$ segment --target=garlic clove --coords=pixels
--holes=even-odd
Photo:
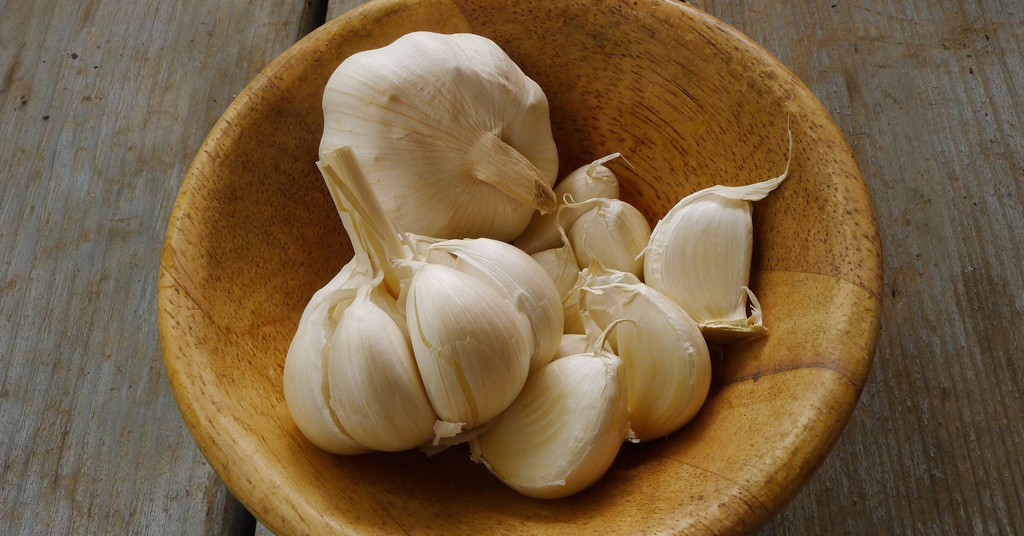
[[[588,211],[577,219],[570,229],[568,236],[579,266],[589,266],[594,258],[610,268],[633,274],[639,278],[643,276],[643,262],[642,255],[651,235],[651,229],[645,218],[636,208],[620,200],[599,198],[580,203],[566,205],[570,207],[592,207]]]
[[[637,284],[641,282],[634,274],[606,268],[598,259],[594,259],[588,267],[581,271],[573,288],[564,296],[562,301],[564,322],[563,332],[567,334],[585,334],[585,324],[581,316],[579,308],[579,298],[582,287],[595,287],[613,283],[632,284]],[[615,333],[610,334],[613,349]]]
[[[619,183],[614,173],[603,164],[622,155],[614,153],[576,169],[556,184],[554,193],[559,205],[563,205],[563,201],[567,195],[578,202],[596,198],[618,199],[619,195]],[[534,214],[525,231],[514,241],[514,245],[531,254],[558,247],[560,239],[554,212],[545,214],[539,212]],[[560,217],[562,226],[569,229],[588,209],[576,207],[566,207]]]
[[[623,366],[619,358],[603,350],[560,358],[532,374],[516,401],[484,432],[470,442],[473,459],[485,464],[490,471],[511,487],[531,497],[550,499],[568,496],[590,486],[607,471],[629,433],[629,418]],[[603,335],[595,346],[603,347]]]
[[[762,199],[781,184],[788,174],[789,163],[781,176],[763,182],[741,187],[714,186],[687,196],[674,206],[655,227],[645,252],[644,274],[646,283],[676,301],[699,325],[709,341],[727,343],[738,339],[764,335],[768,330],[763,324],[760,306],[753,294],[748,288],[753,245],[752,202]],[[749,317],[746,310],[748,296],[753,309]],[[792,154],[792,139],[790,135],[790,154]]]
[[[339,273],[335,278],[313,296],[303,313],[287,354],[283,378],[285,400],[290,413],[301,433],[319,448],[335,454],[358,454],[369,452],[370,449],[356,441],[342,426],[330,404],[329,386],[326,370],[329,337],[334,331],[337,321],[331,313],[345,308],[354,299],[357,288],[372,282],[368,266],[354,258]]]
[[[354,54],[341,63],[329,79],[323,97],[324,131],[320,146],[321,153],[346,145],[353,148],[384,208],[403,229],[422,235],[451,238],[487,237],[510,241],[524,230],[537,207],[548,212],[557,208],[552,187],[557,176],[558,157],[551,131],[547,99],[539,86],[525,75],[497,45],[484,37],[468,34],[446,35],[415,31],[382,48]]]
[[[451,424],[460,424],[466,428],[473,428],[490,420],[511,404],[526,381],[533,349],[529,323],[507,300],[485,282],[443,265],[427,264],[417,271],[409,286],[406,307],[407,322],[417,365],[430,402],[439,419]]]
[[[672,433],[690,421],[702,405],[710,388],[711,370],[709,351],[696,322],[678,305],[666,296],[644,284],[629,284],[614,283],[593,287],[593,292],[584,291],[580,297],[580,308],[584,317],[592,319],[599,328],[605,328],[620,318],[634,321],[617,328],[612,346],[623,361],[627,379],[631,428],[639,440],[650,440]]]
[[[345,310],[331,339],[327,366],[332,408],[344,429],[359,443],[375,450],[398,451],[417,447],[433,437],[433,427],[437,417],[431,406],[420,377],[410,343],[404,329],[405,319],[400,316],[393,299],[383,291],[378,280],[359,289],[353,302]]]
[[[563,330],[563,313],[560,296],[554,284],[540,265],[528,255],[512,245],[489,239],[467,239],[441,242],[431,247],[431,251],[444,251],[457,258],[454,268],[479,280],[491,283],[528,320],[533,341],[530,370],[535,370],[548,363],[557,349]]]
[[[558,292],[560,299],[564,298],[573,288],[579,275],[580,270],[568,238],[559,222],[560,216],[556,213],[555,227],[561,241],[559,247],[538,252],[530,256],[542,267],[554,283]],[[559,212],[564,212],[564,207],[559,209]]]

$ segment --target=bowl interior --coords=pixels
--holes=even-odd
[[[763,524],[797,492],[825,457],[850,416],[867,376],[878,330],[881,267],[874,215],[860,173],[840,130],[806,87],[764,50],[721,22],[685,5],[662,0],[608,1],[378,0],[325,25],[280,56],[241,93],[211,133],[189,171],[170,220],[160,276],[160,324],[165,363],[186,423],[210,463],[247,507],[276,533],[397,534],[746,533]],[[639,445],[626,444],[607,476],[585,492],[559,501],[538,501],[521,496],[469,461],[467,449],[455,448],[429,459],[417,452],[340,457],[324,453],[305,440],[290,419],[281,391],[284,356],[305,302],[351,258],[351,248],[314,162],[322,126],[320,95],[330,73],[348,54],[385,45],[411,30],[478,33],[496,41],[546,91],[563,174],[598,157],[621,151],[632,165],[612,164],[622,183],[622,198],[636,205],[654,224],[681,197],[712,184],[748,184],[781,174],[787,163],[787,122],[795,139],[790,178],[755,209],[755,249],[752,285],[764,308],[769,337],[734,345],[714,365],[712,392],[695,420],[669,438]]]

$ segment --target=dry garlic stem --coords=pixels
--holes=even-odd
[[[554,191],[560,207],[564,206],[563,201],[567,195],[578,202],[596,198],[618,199],[619,195],[619,183],[613,172],[603,164],[622,155],[614,153],[574,170],[555,186]],[[514,241],[514,245],[531,254],[559,246],[559,232],[554,213],[535,213],[525,231]],[[576,207],[569,207],[564,210],[560,217],[562,226],[569,228],[589,209]]]
[[[629,417],[623,367],[619,358],[603,350],[607,329],[584,353],[558,359],[533,374],[514,403],[501,415],[491,427],[470,442],[473,458],[485,464],[492,473],[517,491],[535,498],[560,498],[578,492],[592,484],[607,471],[629,433]]]
[[[778,177],[760,183],[738,187],[714,186],[687,196],[668,212],[655,228],[647,247],[644,269],[645,282],[677,302],[698,322],[704,335],[711,341],[725,343],[738,339],[763,335],[768,331],[763,325],[760,305],[748,287],[752,254],[752,201],[761,200],[784,181],[789,171],[788,162],[785,172]],[[752,306],[752,313],[748,317],[746,309],[748,296]],[[790,134],[790,156],[792,152],[792,138]]]
[[[320,153],[344,146],[353,147],[386,211],[403,229],[424,235],[449,238],[488,237],[508,241],[522,233],[536,209],[553,212],[557,203],[551,187],[557,176],[558,158],[550,127],[548,104],[541,88],[527,77],[497,45],[486,38],[468,34],[445,35],[414,31],[383,48],[353,54],[339,66],[328,81],[323,97],[324,129]]]
[[[638,277],[643,275],[643,261],[641,257],[651,235],[651,229],[645,218],[637,209],[625,202],[615,199],[598,198],[579,203],[567,203],[567,207],[576,208],[589,207],[588,211],[577,219],[570,229],[568,236],[579,266],[589,266],[592,260],[596,258],[611,269],[628,272]]]
[[[684,310],[666,296],[644,284],[613,284],[584,288],[580,298],[580,309],[585,322],[588,317],[600,328],[610,325],[618,319],[631,319],[632,323],[619,327],[611,344],[625,365],[629,398],[631,428],[639,440],[651,440],[671,433],[690,421],[704,402],[710,386],[711,366],[708,349],[697,325]]]

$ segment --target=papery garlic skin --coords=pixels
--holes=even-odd
[[[576,169],[556,184],[554,191],[558,204],[563,205],[567,195],[576,203],[596,198],[619,199],[619,184],[616,176],[604,163],[621,156],[617,152]],[[555,219],[555,213],[543,213],[537,212],[521,235],[513,242],[515,246],[531,254],[558,247],[561,242]],[[581,207],[565,207],[559,217],[564,228],[571,228],[572,224],[589,209]]]
[[[351,146],[387,213],[405,230],[427,236],[451,238],[488,237],[509,242],[523,231],[537,207],[550,212],[557,206],[551,186],[557,177],[558,156],[550,128],[548,104],[541,88],[526,76],[496,44],[486,38],[469,34],[446,35],[413,31],[384,48],[357,53],[346,59],[331,76],[324,91],[324,129],[320,153],[342,146]]]
[[[467,428],[473,428],[495,417],[512,403],[526,381],[532,353],[532,337],[527,320],[502,296],[488,284],[471,276],[442,265],[428,264],[417,271],[409,287],[406,308],[408,328],[418,369],[431,404],[440,420]]]
[[[629,417],[622,361],[613,355],[601,353],[569,356],[552,362],[532,375],[516,400],[488,430],[474,438],[470,443],[473,458],[485,464],[491,472],[511,487],[530,497],[549,499],[564,497],[580,491],[593,483],[607,471],[629,433]]]
[[[358,288],[368,284],[372,281],[368,265],[356,258],[349,262],[332,281],[315,293],[303,313],[287,354],[283,378],[285,400],[292,418],[304,436],[321,449],[336,454],[361,454],[371,450],[357,441],[342,427],[329,403],[329,386],[326,370],[329,348],[329,342],[338,321],[331,318],[331,312],[346,308],[355,297]]]
[[[458,259],[452,266],[459,271],[473,276],[478,280],[495,283],[495,289],[507,295],[510,302],[529,322],[533,343],[530,370],[536,370],[550,362],[556,351],[563,331],[563,311],[560,296],[553,282],[541,266],[531,257],[512,245],[489,239],[468,239],[440,242],[430,248],[430,252],[443,251],[452,255]]]
[[[644,262],[641,256],[650,239],[651,229],[644,216],[634,207],[622,201],[613,199],[594,199],[578,205],[593,207],[578,218],[569,231],[568,236],[579,266],[589,266],[595,258],[609,268],[629,273],[642,278]]]
[[[780,185],[786,174],[777,178],[744,187],[715,186],[692,194],[683,199],[657,224],[647,247],[644,269],[645,282],[674,300],[699,324],[706,337],[712,341],[726,343],[741,338],[763,335],[768,329],[762,325],[762,313],[754,295],[748,290],[753,243],[752,201],[760,200]],[[746,309],[748,294],[754,307],[749,318]]]
[[[393,299],[376,283],[359,288],[353,302],[344,310],[331,340],[327,367],[332,408],[345,431],[359,443],[375,450],[398,451],[414,448],[427,442],[433,437],[433,426],[437,419],[423,386],[405,329],[405,319],[401,317]]]
[[[594,260],[588,267],[581,271],[576,283],[569,293],[564,296],[562,301],[564,322],[564,334],[586,334],[585,324],[580,314],[579,305],[579,300],[582,287],[596,287],[614,283],[631,284],[637,284],[641,282],[638,277],[628,272],[624,272],[607,268],[598,260]],[[614,342],[615,332],[611,332],[609,339]]]
[[[630,413],[630,425],[637,439],[644,441],[659,438],[675,431],[690,421],[704,403],[710,386],[711,366],[708,348],[697,324],[682,308],[666,296],[644,284],[611,284],[592,288],[594,292],[582,291],[580,306],[584,319],[591,318],[601,330],[620,318],[634,321],[617,327],[612,345],[625,366]]]

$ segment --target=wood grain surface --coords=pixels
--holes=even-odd
[[[166,221],[184,172],[211,126],[246,83],[297,38],[302,0],[246,3],[224,1],[126,2],[107,0],[36,2],[13,0],[0,5],[0,346],[0,534],[236,534],[253,530],[253,521],[207,465],[184,426],[160,360],[156,322],[156,275]]]

